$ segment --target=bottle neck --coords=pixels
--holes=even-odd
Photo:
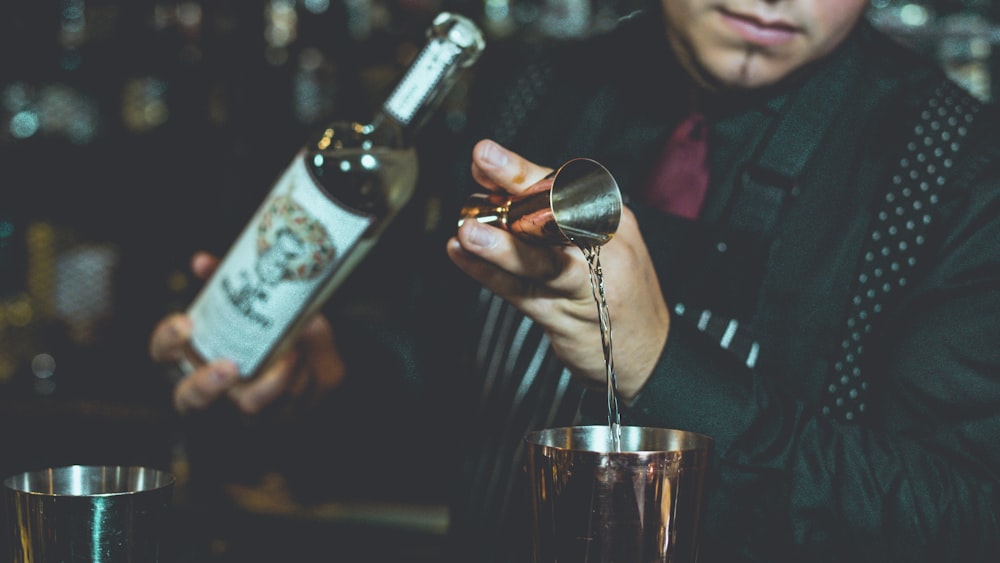
[[[387,98],[373,124],[388,118],[397,124],[407,139],[412,139],[442,102],[461,75],[460,71],[474,63],[478,58],[485,45],[482,35],[472,22],[464,17],[448,13],[443,13],[435,19],[434,24],[428,32],[429,41],[415,58],[398,84]]]

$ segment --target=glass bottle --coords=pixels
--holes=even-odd
[[[184,368],[217,358],[234,359],[245,378],[255,375],[288,346],[303,323],[327,300],[377,242],[382,232],[413,194],[417,178],[417,158],[413,143],[414,137],[459,78],[461,70],[475,63],[485,46],[483,35],[473,22],[459,15],[446,12],[437,15],[428,31],[428,41],[372,120],[367,123],[338,122],[330,125],[294,157],[188,310],[194,328]]]

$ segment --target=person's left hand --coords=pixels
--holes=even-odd
[[[466,221],[446,245],[449,256],[462,271],[508,301],[542,326],[550,337],[554,351],[574,375],[604,384],[607,374],[597,303],[592,289],[588,265],[581,249],[575,246],[539,245],[523,241],[501,229],[474,221]],[[645,383],[660,355],[668,335],[670,317],[654,268],[632,212],[625,207],[616,235],[599,249],[613,338],[613,358],[618,392],[626,400],[633,399]],[[546,176],[552,170],[533,163],[490,140],[482,140],[473,148],[472,175],[486,189],[517,194]]]
[[[319,404],[322,398],[341,385],[346,369],[328,320],[322,314],[316,313],[304,326],[290,349],[252,378],[242,378],[235,362],[227,359],[215,359],[206,363],[190,357],[185,351],[190,345],[192,322],[187,313],[173,313],[160,320],[154,328],[149,341],[150,358],[159,363],[174,365],[184,360],[191,364],[191,371],[179,379],[173,390],[174,407],[182,415],[207,409],[220,400],[228,399],[245,415],[257,415],[266,409],[275,410],[274,405],[282,405],[281,411],[289,411],[295,408],[310,408]],[[204,252],[197,252],[191,260],[192,271],[198,278],[206,279],[215,272],[219,262],[218,257]]]

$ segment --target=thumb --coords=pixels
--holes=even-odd
[[[551,172],[550,168],[537,165],[498,143],[489,139],[483,139],[473,147],[472,176],[479,184],[488,189],[493,190],[501,189],[511,193],[517,193],[541,179]]]

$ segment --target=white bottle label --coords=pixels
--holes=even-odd
[[[298,155],[280,178],[189,310],[193,325],[192,346],[205,359],[227,358],[236,362],[243,376],[253,375],[300,315],[302,308],[314,303],[316,296],[375,220],[372,216],[355,213],[328,198],[317,185],[307,169],[304,152]]]
[[[449,42],[439,41],[429,43],[418,55],[417,59],[413,62],[400,82],[385,103],[383,109],[401,124],[409,124],[418,110],[422,107],[430,94],[436,90],[449,66],[463,53],[459,46]]]

